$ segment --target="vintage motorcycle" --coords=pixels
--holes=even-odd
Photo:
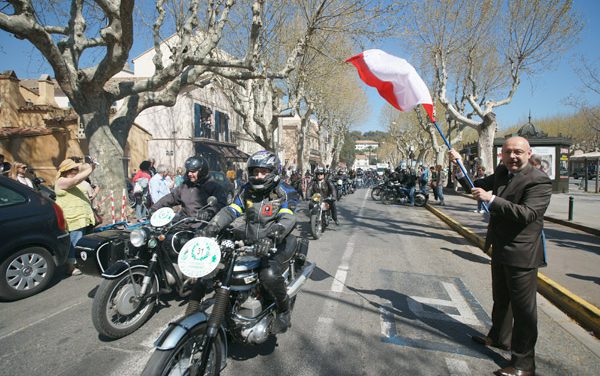
[[[409,203],[409,189],[399,183],[391,183],[388,189],[383,192],[381,202],[387,204],[398,203],[404,205]],[[428,194],[418,190],[416,190],[414,194],[414,205],[419,207],[423,207],[428,201]]]
[[[191,298],[184,317],[170,324],[155,342],[156,349],[148,361],[142,374],[146,376],[165,375],[217,375],[226,365],[228,348],[231,341],[244,344],[259,344],[264,342],[272,335],[271,330],[272,323],[276,316],[276,308],[275,304],[260,284],[258,277],[261,259],[256,253],[255,247],[244,245],[243,241],[234,241],[233,230],[225,229],[216,239],[200,237],[187,242],[179,256],[179,268],[190,277],[198,278],[209,277],[215,288],[212,309],[209,314],[201,309],[202,305],[195,299]],[[306,260],[308,249],[308,239],[299,239],[294,253],[287,262],[287,268],[283,273],[292,309],[296,296],[317,265]]]
[[[324,230],[329,224],[331,220],[331,212],[330,205],[334,198],[323,198],[320,193],[313,194],[309,203],[310,223],[311,234],[313,235],[314,239],[319,239]]]
[[[172,223],[176,213],[170,208],[161,208],[152,215],[149,225],[130,231],[129,243],[132,247],[128,253],[128,258],[114,261],[101,275],[104,279],[95,294],[92,307],[92,322],[98,333],[112,339],[120,338],[130,334],[142,326],[153,312],[160,296],[174,292],[183,297],[190,294],[193,280],[182,274],[177,265],[177,257],[184,244],[195,236],[189,224],[205,222],[193,217],[187,217]],[[216,203],[216,198],[210,197],[206,206],[199,210],[203,210]],[[78,242],[77,249],[81,248]]]
[[[346,187],[342,178],[340,177],[338,177],[335,181],[335,186],[338,196],[338,200],[341,200],[342,197],[347,194],[346,189]]]

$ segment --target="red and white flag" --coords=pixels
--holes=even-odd
[[[370,49],[348,59],[345,61],[351,63],[357,68],[360,78],[368,85],[376,88],[381,96],[397,109],[404,112],[413,109],[416,105],[421,104],[429,116],[430,120],[434,123],[433,108],[433,102],[429,91],[425,83],[417,73],[414,67],[405,60],[389,54],[379,49]]]

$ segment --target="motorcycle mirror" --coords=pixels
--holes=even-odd
[[[208,196],[207,202],[208,206],[215,206],[217,204],[217,200],[216,197],[212,196],[210,196],[209,198]]]

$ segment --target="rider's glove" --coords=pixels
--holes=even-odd
[[[200,229],[196,231],[196,235],[198,236],[205,237],[210,237],[210,238],[214,237],[218,234],[219,230],[215,224],[210,223],[205,226],[205,227]]]
[[[197,218],[199,220],[204,221],[208,221],[212,218],[213,214],[212,212],[208,211],[202,211],[198,213]]]
[[[271,239],[267,238],[264,238],[259,240],[256,244],[256,255],[260,257],[267,256],[273,245]]]
[[[270,238],[277,240],[283,239],[286,229],[283,225],[279,223],[274,223],[269,229],[266,235]]]

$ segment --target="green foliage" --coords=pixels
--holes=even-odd
[[[385,141],[386,137],[388,137],[388,133],[383,131],[377,131],[379,130],[375,131],[370,131],[366,132],[362,135],[361,139],[366,140],[370,140],[374,141],[381,142]]]
[[[356,152],[355,149],[355,141],[354,137],[362,133],[358,131],[353,131],[351,132],[347,132],[345,136],[345,141],[340,152],[340,161],[343,161],[347,166],[351,166],[354,161]]]
[[[600,112],[600,106],[593,108],[584,108],[573,114],[569,115],[559,115],[545,118],[538,120],[533,119],[532,122],[536,127],[546,133],[551,137],[556,137],[563,136],[571,139],[575,149],[581,149],[586,152],[600,149],[600,133],[598,125],[590,113]],[[516,133],[523,124],[506,129],[502,134],[505,135]]]

